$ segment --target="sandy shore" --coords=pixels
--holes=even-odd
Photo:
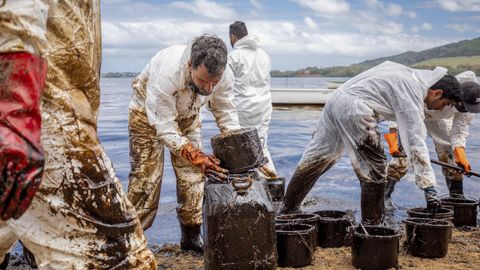
[[[460,269],[477,269],[480,264],[480,228],[475,228],[466,230],[455,228],[453,232],[453,236],[449,246],[449,250],[446,257],[439,259],[426,259],[414,257],[405,253],[404,251],[401,252],[399,258],[400,269],[440,270],[441,269],[455,270]],[[181,252],[178,245],[167,244],[161,247],[156,253],[159,269],[203,269],[203,258],[197,254]],[[328,248],[330,249],[317,248],[315,253],[314,264],[310,266],[296,269],[334,269],[338,270],[347,269],[355,269],[351,264],[351,254],[349,246],[341,248]],[[401,241],[403,244],[404,237]],[[279,268],[282,269],[290,269],[288,268]]]

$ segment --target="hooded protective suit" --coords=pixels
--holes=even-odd
[[[318,178],[348,151],[354,170],[362,185],[362,218],[364,222],[375,224],[380,223],[383,215],[383,193],[386,177],[386,158],[377,128],[377,122],[384,120],[396,120],[399,124],[399,129],[404,147],[413,165],[416,177],[416,182],[420,189],[435,186],[435,176],[432,168],[426,143],[426,129],[423,121],[424,117],[424,100],[430,87],[444,76],[448,70],[438,67],[434,71],[413,69],[399,64],[387,61],[350,79],[334,92],[331,98],[327,101],[318,124],[290,182],[285,196],[283,212],[291,212],[299,208],[301,203]]]
[[[267,144],[269,123],[271,118],[272,110],[272,103],[270,89],[270,77],[271,61],[269,56],[259,46],[258,36],[248,35],[237,41],[234,45],[234,50],[229,54],[228,61],[228,66],[233,72],[235,78],[234,91],[234,103],[237,109],[238,113],[239,122],[242,127],[251,128],[253,127],[257,129],[263,148],[263,153],[269,162],[265,165],[268,169],[276,174],[276,171]]]
[[[472,113],[464,113],[458,112],[455,106],[450,106],[438,111],[425,109],[425,124],[429,135],[432,137],[439,160],[445,162],[455,165],[453,157],[453,149],[457,147],[461,147],[465,148],[468,135],[468,128],[475,115]],[[408,164],[404,158],[401,157],[397,158],[392,158],[388,165],[388,173],[392,180],[399,181],[405,175],[408,170]],[[442,172],[447,181],[461,181],[463,178],[463,174],[455,170],[446,168],[442,168]],[[478,82],[475,72],[470,71],[466,71],[455,76],[459,83],[472,82]],[[397,123],[392,120],[389,124],[389,128],[397,128]]]
[[[45,153],[45,166],[41,188],[36,194],[28,211],[19,219],[0,223],[0,262],[18,238],[34,255],[39,269],[156,269],[156,261],[149,249],[136,212],[124,193],[119,181],[115,176],[111,162],[105,153],[97,137],[96,126],[100,94],[99,90],[101,51],[100,36],[100,1],[82,1],[60,0],[56,3],[52,1],[28,0],[6,0],[0,8],[0,47],[2,52],[25,50],[29,52],[43,55],[48,63],[47,82],[42,94],[42,143]]]
[[[190,58],[191,45],[186,46],[173,46],[162,50],[155,55],[137,78],[132,82],[133,92],[129,108],[129,125],[131,168],[129,180],[128,196],[138,212],[144,229],[149,228],[154,220],[158,207],[163,170],[163,150],[165,145],[170,152],[174,170],[177,180],[177,213],[181,224],[189,226],[200,225],[202,221],[202,212],[204,177],[199,168],[195,167],[191,162],[180,156],[180,149],[188,143],[202,149],[201,126],[201,107],[209,103],[209,108],[214,116],[221,133],[239,128],[238,117],[232,100],[233,76],[230,70],[226,69],[219,83],[214,87],[211,96],[202,96],[189,89],[190,75],[187,68],[187,64]]]

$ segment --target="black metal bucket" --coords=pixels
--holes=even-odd
[[[261,166],[267,163],[268,161],[263,155],[262,147],[256,128],[243,128],[237,130],[217,135],[211,138],[211,144],[213,149],[213,153],[221,162],[221,166],[229,170],[230,173],[241,173]]]
[[[438,209],[435,213],[433,213],[427,210],[427,208],[413,208],[408,210],[407,211],[407,215],[408,213],[409,217],[416,218],[421,218],[438,219],[442,219],[453,220],[454,213],[452,209],[446,208],[442,208]]]
[[[314,235],[315,227],[307,224],[294,224],[277,224],[276,227],[277,244],[278,266],[283,267],[303,267],[312,264],[314,251],[312,246],[316,239]]]
[[[343,211],[326,210],[324,211],[317,211],[313,213],[319,215],[318,224],[318,246],[325,248],[332,247],[340,247],[346,245],[345,239],[347,232],[347,228],[351,226],[355,222],[353,216]]]
[[[278,202],[282,201],[284,197],[285,187],[285,178],[281,177],[277,178],[266,179],[266,180],[271,197],[273,202]]]
[[[467,226],[477,227],[477,212],[478,211],[477,207],[479,203],[477,200],[470,198],[449,197],[447,198],[441,198],[442,205],[448,206],[452,206],[454,214],[453,222],[456,227]]]
[[[448,245],[453,224],[449,221],[444,219],[409,218],[405,220],[407,237],[405,241],[404,245],[407,250],[407,252],[414,256],[429,258],[442,258],[446,256],[448,251]]]
[[[315,239],[318,239],[318,227],[317,229],[318,221],[319,216],[315,214],[303,213],[300,213],[296,214],[290,214],[280,215],[275,217],[275,224],[287,224],[291,223],[296,224],[306,224],[310,225],[314,227],[314,235]],[[313,241],[315,242],[312,242],[312,247],[314,250],[317,246],[317,241]]]
[[[399,241],[401,237],[401,233],[399,231],[392,228],[377,226],[366,226],[364,227],[368,234],[368,236],[360,225],[356,227],[350,227],[349,229],[353,235],[351,250],[352,256],[352,265],[357,268],[361,269],[374,270],[398,268]]]

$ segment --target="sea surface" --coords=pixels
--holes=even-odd
[[[128,108],[131,92],[131,85],[132,78],[101,78],[101,103],[98,127],[98,133],[106,151],[113,162],[117,176],[121,180],[125,193],[128,185],[129,161],[128,128]],[[268,143],[272,157],[279,174],[289,180],[311,136],[313,130],[321,113],[321,109],[303,108],[287,108],[274,108],[270,125]],[[307,197],[309,210],[328,209],[347,209],[356,211],[357,217],[359,213],[360,193],[359,183],[352,169],[347,154],[340,161],[319,179]],[[175,179],[170,161],[170,156],[165,154],[165,168],[161,192],[160,207],[153,226],[145,232],[150,245],[155,245],[179,241],[180,233],[175,210],[176,204]],[[416,187],[412,171],[398,184],[392,197],[399,209],[395,211],[393,216],[397,221],[406,216],[405,212],[407,208],[425,206],[423,192]],[[272,78],[272,87],[285,88],[326,88],[326,81],[343,81],[347,78],[330,78]],[[477,116],[470,127],[470,135],[467,148],[467,155],[474,170],[480,171],[480,118]],[[205,153],[211,153],[210,138],[219,133],[210,111],[202,111],[203,125],[202,129]],[[466,178],[464,189],[467,195],[479,199],[480,183],[480,178]],[[447,189],[439,166],[433,165],[436,173],[439,194],[447,194]],[[427,140],[432,158],[437,158],[431,139]],[[385,124],[380,124],[381,132],[387,132]]]

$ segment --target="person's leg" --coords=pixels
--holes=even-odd
[[[171,153],[171,158],[174,171],[176,176],[177,192],[177,213],[181,229],[181,242],[180,242],[182,250],[193,250],[199,252],[203,252],[203,242],[201,237],[202,211],[202,207],[204,191],[204,177],[199,168],[191,164],[191,162],[179,156],[177,156]],[[200,149],[202,148],[201,135],[200,137],[199,130],[188,135],[189,141],[194,145]]]
[[[456,166],[453,155],[453,151],[450,138],[452,123],[450,119],[442,119],[438,120],[425,121],[428,131],[434,142],[436,152],[439,160]],[[463,174],[453,169],[446,168],[442,167],[442,174],[444,175],[447,186],[449,190],[450,196],[463,196]]]
[[[289,213],[299,211],[301,203],[312,188],[319,177],[335,164],[342,156],[344,152],[344,145],[333,122],[335,121],[331,111],[331,106],[326,106],[323,112],[307,147],[288,185],[285,195],[281,213]]]
[[[129,132],[130,154],[130,160],[131,170],[129,174],[128,198],[135,208],[142,224],[144,230],[148,229],[153,224],[158,208],[160,196],[164,164],[164,157],[163,146],[157,138],[155,129],[149,123],[145,111],[129,109]]]
[[[9,261],[10,254],[9,252],[12,247],[19,238],[15,232],[7,222],[0,221],[0,270],[2,270],[7,269],[7,268]]]
[[[268,134],[271,112],[272,114],[272,109],[271,107],[263,114],[268,115],[268,117],[264,117],[264,119],[262,119],[262,123],[260,123],[257,127],[258,134],[261,142],[262,144],[262,149],[264,157],[268,160],[268,163],[263,166],[263,167],[267,169],[267,172],[263,172],[262,170],[258,170],[261,176],[267,179],[272,177],[274,174],[276,178],[278,175],[275,167],[269,150],[267,140],[268,142]]]
[[[354,171],[361,182],[361,200],[362,222],[373,225],[377,225],[383,222],[384,216],[384,194],[386,183],[386,171],[387,161],[383,145],[380,134],[377,128],[377,120],[372,109],[360,101],[352,100],[350,106],[355,107],[350,113],[346,113],[339,116],[339,125],[341,129],[342,138],[350,155],[350,159],[352,163]]]

